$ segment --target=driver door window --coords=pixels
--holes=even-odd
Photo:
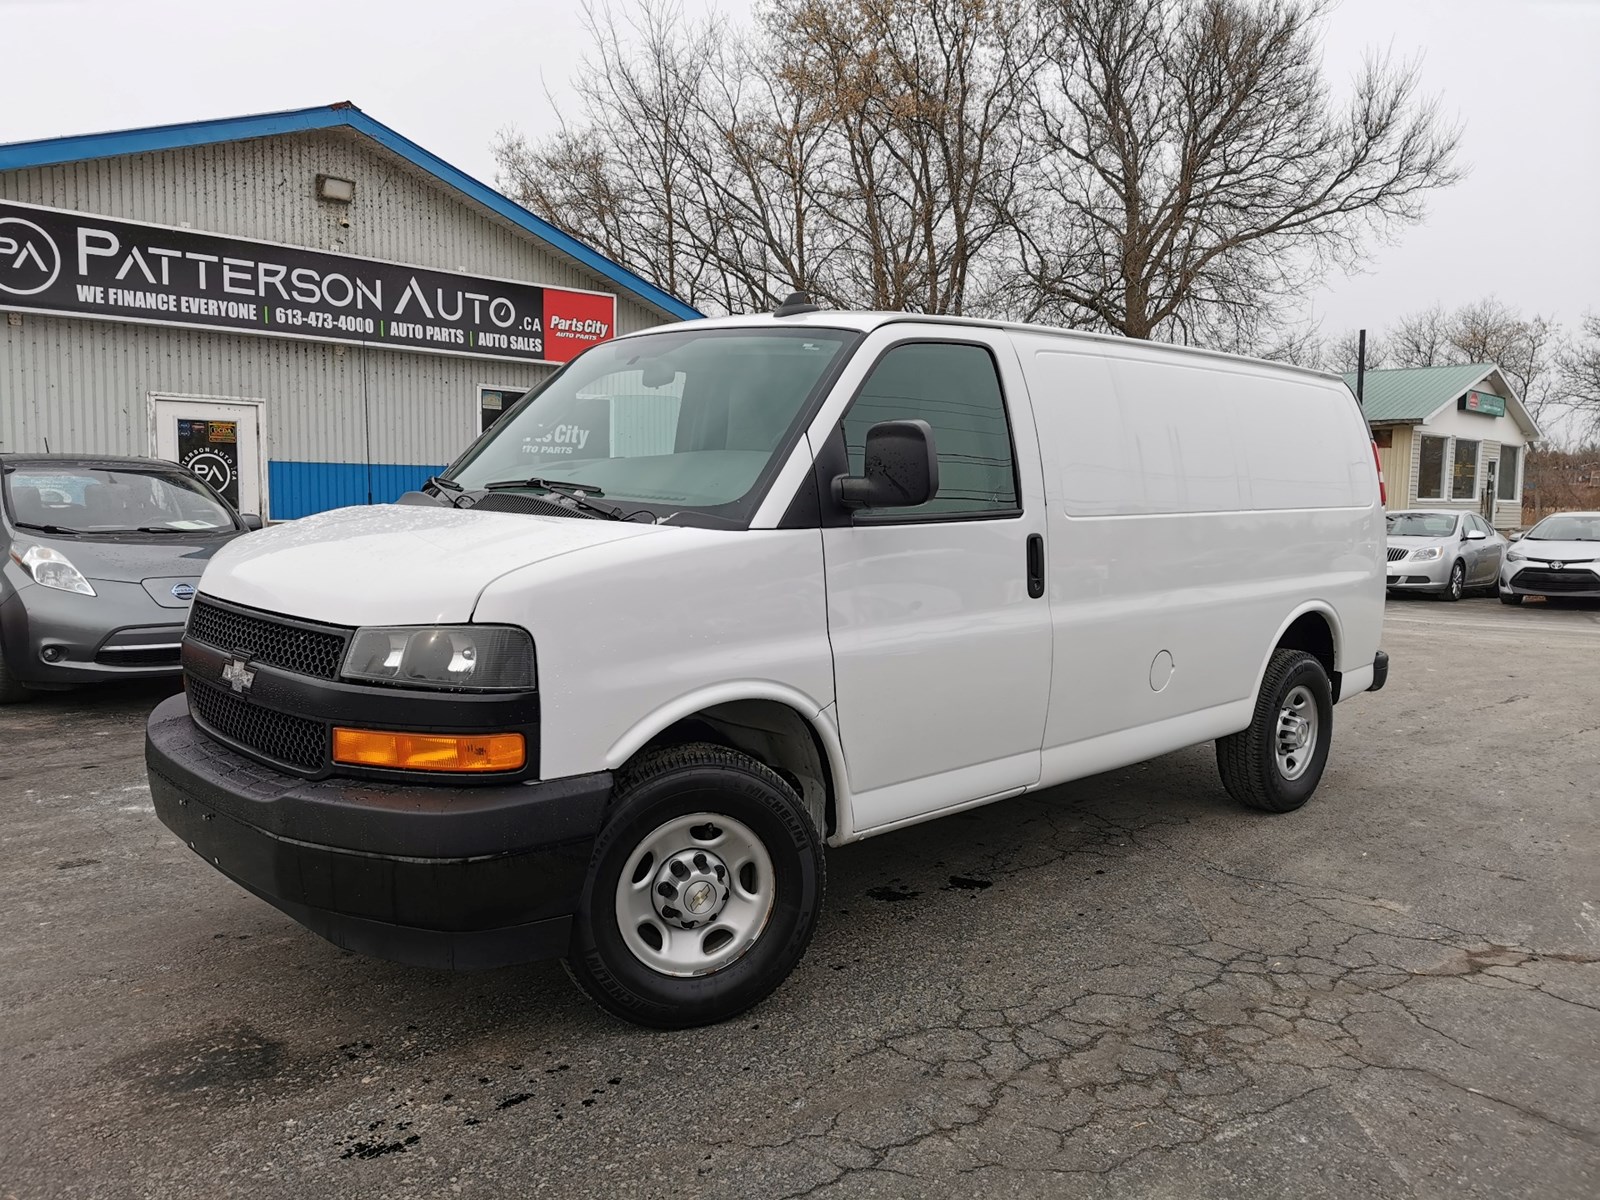
[[[885,516],[911,519],[1007,516],[1020,512],[1012,439],[994,359],[986,348],[974,344],[907,343],[887,351],[867,378],[842,422],[851,474],[863,473],[865,435],[874,424],[889,420],[923,419],[932,429],[939,470],[939,491],[924,506],[883,511]]]

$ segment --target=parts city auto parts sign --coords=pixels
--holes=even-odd
[[[614,337],[616,301],[613,295],[545,287],[0,201],[0,308],[536,362],[565,363],[592,344]]]

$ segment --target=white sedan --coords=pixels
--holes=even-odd
[[[1543,519],[1518,540],[1506,555],[1499,576],[1499,596],[1504,604],[1519,605],[1527,595],[1600,598],[1600,512],[1572,512],[1551,515]]]

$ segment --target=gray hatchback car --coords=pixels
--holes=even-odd
[[[50,689],[107,680],[177,674],[183,629],[194,592],[207,560],[225,543],[260,525],[259,518],[239,516],[206,484],[175,464],[152,459],[0,454],[0,704],[26,699],[31,689]]]

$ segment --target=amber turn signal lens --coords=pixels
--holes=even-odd
[[[458,736],[335,728],[333,758],[338,763],[374,767],[445,772],[482,772],[518,770],[526,764],[525,737],[517,733]]]

